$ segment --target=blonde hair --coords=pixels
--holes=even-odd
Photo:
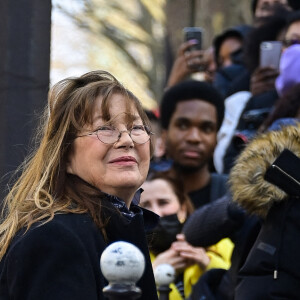
[[[84,213],[89,212],[98,226],[103,230],[104,222],[96,211],[100,208],[92,200],[86,199],[73,203],[72,193],[68,193],[68,183],[66,169],[66,162],[73,140],[85,124],[92,124],[92,116],[96,98],[101,95],[102,100],[101,104],[102,116],[105,120],[110,121],[109,106],[109,100],[113,94],[123,94],[126,102],[126,110],[131,111],[133,105],[137,110],[145,125],[150,127],[150,123],[138,99],[129,91],[113,76],[109,73],[104,71],[93,71],[78,77],[64,79],[53,86],[49,93],[48,103],[43,116],[43,124],[37,135],[39,142],[37,149],[24,161],[20,168],[22,174],[12,187],[5,199],[2,214],[3,221],[0,225],[0,259],[4,256],[10,243],[18,230],[22,228],[29,229],[33,223],[41,221],[41,225],[53,219],[55,213]],[[153,146],[151,141],[150,146],[151,155],[153,152]]]

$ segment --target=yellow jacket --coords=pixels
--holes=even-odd
[[[191,294],[193,285],[195,285],[198,280],[203,273],[207,270],[217,268],[229,269],[231,262],[231,257],[232,251],[234,246],[230,239],[226,238],[216,244],[208,248],[206,252],[210,259],[210,262],[205,271],[198,264],[193,265],[189,267],[184,270],[183,278],[184,284],[184,293],[186,299]],[[173,282],[170,286],[171,290],[169,297],[170,300],[182,300],[182,297]],[[151,259],[152,263],[155,259],[155,257],[151,252],[150,254]]]

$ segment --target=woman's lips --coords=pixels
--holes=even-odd
[[[114,159],[108,162],[111,163],[116,164],[120,164],[129,165],[136,164],[137,162],[135,158],[130,156],[121,156],[123,157],[119,157]]]

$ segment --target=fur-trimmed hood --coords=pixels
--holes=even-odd
[[[250,213],[255,214],[262,217],[266,217],[270,208],[274,202],[278,202],[287,198],[287,194],[281,189],[265,180],[264,177],[267,170],[284,149],[288,149],[293,152],[296,156],[300,157],[300,122],[295,126],[288,126],[278,131],[272,131],[258,136],[249,143],[238,158],[230,173],[229,179],[229,183],[232,194],[233,200],[238,203]]]

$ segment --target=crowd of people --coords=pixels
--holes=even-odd
[[[193,49],[198,40],[185,41],[179,48],[157,111],[146,111],[132,92],[128,90],[112,75],[105,71],[93,71],[78,77],[64,79],[51,88],[41,127],[38,131],[40,141],[36,149],[20,167],[21,174],[11,187],[4,203],[0,227],[0,299],[30,300],[55,299],[104,299],[103,288],[108,284],[99,267],[99,259],[107,245],[120,240],[132,243],[143,252],[146,264],[144,274],[136,284],[142,289],[141,299],[158,299],[153,271],[158,265],[166,263],[172,265],[176,274],[169,300],[222,300],[299,299],[300,266],[297,237],[300,227],[297,208],[299,204],[300,188],[300,21],[300,4],[293,0],[252,0],[253,25],[238,24],[217,35],[208,49]],[[265,41],[271,47],[276,42],[282,47],[277,64],[266,64],[262,61],[261,50]],[[203,80],[196,79],[196,73],[202,73]]]

